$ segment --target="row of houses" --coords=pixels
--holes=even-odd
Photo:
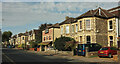
[[[74,38],[75,40],[79,42],[79,44],[92,43],[98,43],[102,45],[103,46],[109,46],[120,47],[119,36],[120,38],[120,11],[119,13],[120,9],[120,6],[107,10],[100,8],[100,7],[94,10],[90,10],[83,14],[82,14],[79,16],[75,18],[70,17],[66,17],[66,18],[63,22],[49,25],[50,26],[45,27],[44,31],[43,29],[42,32],[42,42],[40,42],[40,45],[44,45],[46,49],[53,46],[55,39],[60,37],[62,36]],[[29,46],[29,42],[32,40],[37,40],[35,39],[41,37],[36,35],[38,34],[39,36],[39,31],[41,30],[37,29],[39,30],[32,30],[28,32],[26,30],[26,33],[21,33],[17,35],[14,35],[11,39],[10,41],[12,45],[13,44],[21,44],[26,42]],[[14,41],[14,43],[11,42],[11,41]]]

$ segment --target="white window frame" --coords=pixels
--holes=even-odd
[[[108,28],[109,32],[111,30],[113,30],[113,21],[111,20],[109,20],[108,24]],[[110,29],[110,21],[112,21],[112,29]]]
[[[79,30],[81,31],[83,27],[82,26],[82,21],[79,21]]]
[[[84,26],[86,26],[86,30],[91,30],[91,21],[90,19],[87,19],[85,20],[86,25]],[[87,23],[88,21],[87,20],[89,20],[90,21],[90,25],[88,29],[87,27]]]
[[[72,25],[72,32],[73,34],[75,30],[75,26],[73,25]]]
[[[78,32],[78,24],[75,24],[76,28],[75,32]]]
[[[63,34],[63,26],[61,26],[61,34]]]
[[[69,34],[69,25],[65,26],[66,30],[66,34]]]

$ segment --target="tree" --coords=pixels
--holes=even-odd
[[[30,43],[30,48],[34,48],[38,46],[36,45],[39,43],[32,41]]]
[[[59,50],[59,51],[63,51],[67,50],[71,51],[73,48],[73,46],[74,48],[76,43],[75,40],[73,38],[67,37],[59,37],[61,38],[56,38],[55,42],[54,43],[55,48]],[[71,41],[74,43],[69,43]]]
[[[2,40],[3,42],[8,41],[10,40],[8,39],[12,36],[12,32],[10,31],[6,31],[4,32],[3,32],[2,36]]]

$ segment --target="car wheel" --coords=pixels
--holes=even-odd
[[[108,54],[108,57],[111,58],[113,56],[110,54]]]
[[[99,56],[99,58],[102,58],[102,56]]]

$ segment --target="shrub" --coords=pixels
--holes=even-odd
[[[60,51],[64,51],[68,50],[69,51],[73,49],[74,46],[75,48],[75,40],[73,38],[67,37],[59,37],[61,38],[56,38],[55,42],[54,43],[55,48],[59,50]],[[67,43],[70,41],[74,42],[72,43]]]
[[[30,44],[30,48],[35,48],[37,46],[37,42],[31,41]]]

